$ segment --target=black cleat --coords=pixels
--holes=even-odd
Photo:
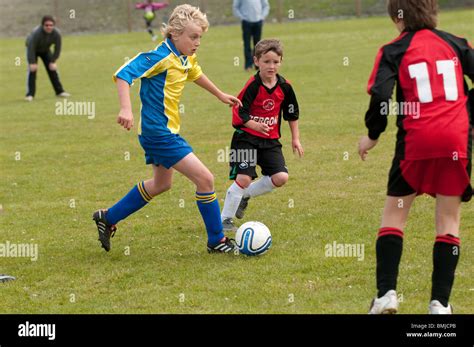
[[[242,219],[244,217],[245,211],[248,205],[248,200],[249,202],[250,197],[242,197],[242,198],[239,205],[235,215],[238,219]]]
[[[207,245],[207,249],[208,253],[227,253],[232,252],[235,254],[239,254],[238,248],[235,243],[235,241],[236,240],[225,237],[221,242],[214,246]]]
[[[98,229],[99,239],[98,239],[101,243],[102,248],[104,248],[107,252],[111,250],[110,242],[110,238],[114,236],[117,229],[115,225],[108,224],[106,218],[106,210],[99,210],[93,213],[93,217]]]

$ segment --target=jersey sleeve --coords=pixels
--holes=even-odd
[[[397,69],[386,52],[384,46],[378,52],[375,63],[374,68],[370,77],[367,90],[371,97],[369,108],[365,116],[365,124],[368,129],[368,136],[373,140],[377,140],[387,127],[387,115],[380,111],[383,104],[390,101],[397,77]]]
[[[468,76],[474,84],[474,50],[472,46],[465,40],[465,47],[463,51],[463,55],[462,64],[464,74]],[[469,91],[468,95],[470,114],[470,122],[472,127],[474,128],[474,87]]]
[[[146,78],[152,73],[158,73],[164,70],[163,58],[159,59],[155,53],[151,52],[145,53],[140,53],[132,59],[124,64],[117,70],[113,76],[113,80],[116,81],[117,78],[121,79],[125,81],[130,85],[134,83],[136,79],[142,78]]]
[[[250,120],[250,109],[252,104],[256,98],[258,94],[258,90],[259,88],[258,84],[254,81],[253,82],[249,84],[243,93],[241,99],[242,105],[243,106],[239,107],[238,114],[239,118],[242,120],[242,124],[244,124]]]
[[[187,81],[193,82],[200,78],[203,73],[201,68],[197,61],[197,60],[196,56],[192,55],[194,56],[190,57],[192,66],[191,68],[188,72],[187,79]]]
[[[285,96],[281,106],[281,110],[284,120],[289,121],[294,121],[299,119],[299,107],[298,103],[293,87],[288,83],[284,83],[282,86]]]
[[[453,48],[456,52],[460,60],[464,75],[467,76],[474,84],[474,51],[473,47],[466,39],[458,37],[448,33],[440,31],[436,31],[436,33],[449,43]],[[468,93],[468,99],[470,114],[470,123],[474,128],[474,87]]]
[[[470,79],[474,84],[474,50],[471,44],[464,39],[460,39],[460,44],[459,42],[461,53],[461,64],[463,69],[463,73],[470,78]]]

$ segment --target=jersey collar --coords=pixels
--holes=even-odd
[[[165,38],[167,39],[164,41],[166,46],[178,57],[182,56],[181,54],[169,38]]]
[[[177,57],[178,57],[182,65],[186,67],[187,63],[188,56],[184,55],[181,54],[169,38],[165,38],[167,39],[164,42],[165,44],[172,53]]]
[[[271,94],[277,87],[285,82],[284,78],[278,74],[277,75],[277,81],[275,85],[270,89],[264,85],[261,78],[259,74],[259,72],[257,72],[254,76],[255,80],[258,84],[262,86]]]

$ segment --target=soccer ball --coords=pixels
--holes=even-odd
[[[252,222],[247,222],[240,226],[236,233],[235,238],[237,246],[239,249],[240,253],[251,256],[259,255],[263,254],[268,251],[272,244],[272,237],[270,232],[267,226],[262,223],[254,221],[250,221]]]
[[[144,18],[148,21],[152,21],[155,17],[155,16],[154,12],[150,11],[146,11],[144,14]]]

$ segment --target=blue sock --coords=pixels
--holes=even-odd
[[[106,214],[107,223],[112,224],[116,224],[130,215],[143,207],[151,201],[152,197],[146,191],[144,186],[144,182],[141,182],[132,188],[126,196],[125,196],[113,206],[109,208]]]
[[[206,228],[208,236],[208,243],[210,246],[214,246],[218,244],[224,237],[219,204],[215,192],[205,193],[200,193],[196,192],[196,199],[198,207],[204,221]]]

